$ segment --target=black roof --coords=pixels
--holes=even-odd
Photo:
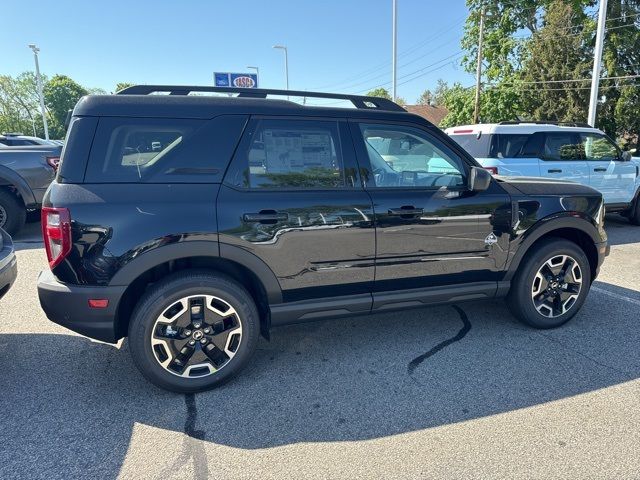
[[[421,117],[407,112],[401,107],[386,99],[348,95],[288,91],[284,90],[252,90],[248,95],[245,90],[237,97],[176,94],[163,95],[137,94],[138,91],[147,92],[178,87],[156,86],[136,86],[114,95],[91,95],[83,97],[76,106],[73,112],[74,116],[108,116],[209,119],[222,114],[291,115],[346,118],[359,118],[407,120],[413,123],[432,125]],[[292,101],[264,97],[274,92],[278,95],[336,98],[342,100],[351,100],[354,105],[363,105],[357,108],[303,105]],[[224,89],[213,87],[179,87],[185,91],[190,91],[194,88],[202,88],[198,91],[232,91],[236,94],[239,89]],[[374,107],[369,107],[373,102],[377,102]]]

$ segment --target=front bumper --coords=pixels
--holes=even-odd
[[[595,280],[599,273],[601,265],[603,264],[605,257],[610,254],[610,246],[606,240],[605,242],[597,243],[595,244],[598,256],[596,270],[596,274],[592,280]]]
[[[91,338],[110,343],[116,343],[116,319],[117,309],[126,286],[89,287],[65,284],[58,281],[50,271],[41,271],[38,280],[38,293],[41,306],[47,316],[50,320],[71,330]],[[104,308],[93,308],[89,306],[89,299],[108,299],[108,306]]]
[[[2,240],[0,250],[0,299],[6,294],[13,284],[17,276],[17,262],[11,237],[3,231],[0,231],[0,235],[2,235]]]

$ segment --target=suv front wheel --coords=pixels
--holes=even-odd
[[[176,273],[157,283],[145,293],[136,307],[129,324],[129,346],[135,364],[146,378],[159,387],[182,393],[202,391],[219,385],[238,373],[248,361],[256,347],[259,334],[259,317],[254,301],[244,287],[228,277],[204,271]]]
[[[550,239],[542,242],[534,247],[523,261],[513,281],[507,300],[508,305],[512,313],[523,322],[535,328],[545,329],[558,327],[570,320],[580,309],[586,298],[591,284],[591,274],[589,262],[581,248],[575,243],[559,239]]]

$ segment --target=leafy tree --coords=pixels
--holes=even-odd
[[[480,122],[485,123],[498,122],[508,120],[513,120],[519,118],[522,109],[520,101],[519,86],[511,81],[506,81],[484,91],[480,101],[481,113]],[[475,104],[475,87],[464,87],[459,83],[455,83],[444,91],[444,105],[449,112],[440,124],[441,128],[472,123]]]
[[[40,135],[44,135],[42,119],[39,104],[39,100],[35,75],[31,72],[25,72],[17,77],[5,76],[0,76],[0,131],[15,131],[25,133]],[[43,77],[43,81],[46,81],[46,77]]]
[[[385,98],[391,100],[391,96],[389,92],[384,88],[380,87],[374,89],[370,91],[365,95],[369,96]]]
[[[434,105],[438,106],[444,104],[444,95],[448,88],[448,84],[444,80],[440,79],[437,82],[436,88],[432,91],[428,89],[423,92],[417,100],[417,104],[424,105]]]
[[[116,84],[114,93],[120,92],[119,91],[129,87],[135,85],[134,83],[124,82],[120,82]]]
[[[581,28],[589,20],[584,12],[577,13],[572,5],[563,0],[555,0],[549,4],[543,16],[542,27],[534,33],[527,47],[527,57],[524,62],[521,74],[522,82],[522,101],[525,112],[535,120],[575,121],[587,118],[589,90],[581,88],[589,83],[575,82],[564,82],[568,79],[588,78],[592,69],[591,49],[588,41],[591,34],[589,30],[570,35],[566,32],[574,32],[577,25]]]
[[[56,75],[44,85],[44,92],[45,102],[49,110],[51,118],[50,133],[50,138],[62,138],[65,134],[65,121],[69,110],[72,109],[80,98],[88,94],[88,91],[69,77],[64,75]]]

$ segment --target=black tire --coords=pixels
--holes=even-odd
[[[204,271],[186,271],[170,275],[150,288],[141,298],[133,312],[129,326],[129,347],[135,365],[150,382],[163,389],[181,393],[198,392],[216,387],[232,378],[246,365],[256,348],[260,331],[259,315],[253,299],[244,287],[225,275]],[[236,317],[242,328],[241,338],[234,355],[216,371],[202,377],[186,378],[170,372],[158,360],[151,344],[156,321],[166,310],[184,297],[204,294],[211,295],[222,300],[238,312]],[[200,348],[198,342],[193,349]]]
[[[640,226],[640,197],[637,197],[634,203],[634,204],[628,214],[629,221],[634,225],[639,226]]]
[[[11,235],[14,235],[20,231],[25,224],[26,214],[26,210],[18,198],[6,189],[0,188],[0,227],[2,228]]]
[[[591,272],[589,262],[583,250],[575,243],[565,240],[552,238],[541,242],[532,248],[522,262],[512,282],[510,291],[507,297],[507,303],[512,313],[522,322],[532,327],[540,329],[547,329],[559,327],[571,319],[581,308],[585,300],[591,285]],[[534,304],[533,294],[534,290],[534,282],[539,271],[545,263],[561,255],[569,256],[577,262],[581,275],[581,285],[577,298],[573,299],[565,312],[552,317],[546,316],[539,311]],[[557,312],[549,312],[548,308],[541,307],[553,315]],[[552,285],[546,285],[551,289]],[[551,296],[550,301],[555,297]]]

